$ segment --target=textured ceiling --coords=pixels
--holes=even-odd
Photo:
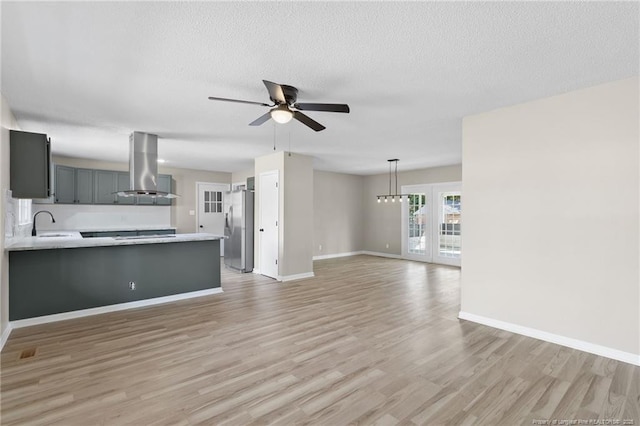
[[[467,115],[638,74],[638,2],[495,2],[364,3],[360,2],[213,2],[122,2],[15,3],[1,2],[1,89],[23,130],[50,133],[55,154],[126,162],[129,134],[135,130],[159,134],[159,153],[171,166],[232,172],[253,167],[253,158],[273,152],[274,139],[277,148],[314,156],[315,169],[360,174],[385,173],[388,158],[400,158],[399,170],[461,163],[461,119]],[[247,124],[267,111],[265,107],[208,101],[208,95],[269,102],[262,78],[299,88],[298,101],[349,103],[351,114],[307,113],[328,128],[317,134],[296,121],[276,127],[271,120],[259,128]]]

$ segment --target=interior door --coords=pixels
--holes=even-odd
[[[229,190],[229,184],[209,183],[197,183],[198,207],[196,221],[197,225],[196,232],[201,233],[209,233],[224,236],[224,192]],[[220,251],[222,257],[224,253],[224,238],[220,242]]]
[[[258,232],[260,257],[259,262],[259,269],[261,274],[278,280],[279,272],[278,258],[279,254],[279,231],[278,227],[279,213],[279,172],[276,170],[260,174],[259,201],[260,201],[259,212],[259,228]]]

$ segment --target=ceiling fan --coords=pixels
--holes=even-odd
[[[271,118],[278,123],[287,123],[293,118],[316,131],[321,131],[327,128],[301,112],[302,111],[315,111],[349,113],[350,111],[349,106],[345,104],[306,103],[297,103],[297,99],[298,89],[292,86],[279,84],[264,80],[263,81],[268,91],[273,105],[265,103],[217,97],[210,97],[207,99],[212,100],[251,104],[265,106],[271,108],[271,110],[249,124],[251,126],[257,126],[261,125]]]

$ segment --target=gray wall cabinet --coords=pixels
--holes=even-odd
[[[126,191],[130,189],[130,179],[129,176],[131,175],[127,172],[117,172],[117,184],[116,191]],[[135,197],[131,196],[127,197],[123,196],[117,196],[116,200],[118,204],[122,204],[129,205],[135,204],[136,200]]]
[[[117,200],[115,193],[117,184],[117,172],[112,171],[94,170],[94,202],[97,204],[116,204]]]
[[[54,194],[56,203],[63,203],[68,204],[75,203],[75,169],[71,167],[61,166],[57,165],[55,168],[55,185]]]
[[[163,192],[172,193],[172,175],[159,175],[157,184],[158,190]],[[171,205],[172,199],[166,198],[154,198],[156,205]]]
[[[10,130],[10,188],[14,198],[37,199],[50,197],[51,184],[50,180],[51,158],[50,141],[45,134],[34,133]]]
[[[93,203],[94,186],[93,183],[93,170],[87,169],[75,169],[75,181],[76,199],[76,203],[83,204],[89,204]]]
[[[78,204],[157,205],[172,205],[171,199],[141,196],[137,197],[132,196],[128,197],[118,196],[115,192],[130,190],[129,172],[86,169],[55,165],[55,203]],[[158,175],[158,191],[171,192],[172,182],[172,175]]]
[[[93,170],[87,169],[78,169],[71,167],[56,165],[55,170],[55,202],[69,204],[92,204],[94,191],[93,182]]]

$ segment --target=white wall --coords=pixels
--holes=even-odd
[[[42,210],[50,211],[57,222],[53,223],[47,215],[39,215],[37,222],[37,231],[66,230],[116,229],[157,227],[158,228],[166,228],[171,227],[171,206],[104,205],[44,204],[33,204],[33,213]]]
[[[313,274],[313,251],[314,193],[312,157],[293,153],[284,153],[284,179],[281,178],[282,190],[284,205],[284,214],[282,222],[284,226],[284,257],[280,273],[285,277],[307,274]]]
[[[363,238],[364,230],[363,225],[365,213],[363,209],[363,194],[365,177],[353,175],[320,171],[315,170],[313,174],[313,200],[314,214],[313,233],[314,237],[313,244],[313,256],[323,256],[356,252],[363,250]]]
[[[255,159],[255,176],[256,180],[255,201],[255,229],[260,229],[260,174],[278,169],[279,175],[279,275],[285,280],[289,277],[299,275],[313,274],[313,227],[314,221],[313,200],[314,194],[313,179],[312,158],[307,156],[284,152],[278,152]],[[260,243],[261,233],[257,232],[255,240],[255,261],[256,269],[260,269]]]
[[[232,178],[231,180],[232,184],[241,183],[246,184],[246,182],[247,178],[252,177],[255,175],[255,170],[256,169],[252,168],[246,170],[234,172],[232,174]]]
[[[0,350],[8,336],[9,328],[9,316],[8,309],[9,293],[8,270],[8,253],[4,251],[5,243],[5,218],[6,212],[5,195],[10,186],[9,171],[9,129],[19,129],[16,121],[4,97],[0,93],[0,202],[0,210],[1,214],[0,223],[0,251],[2,258],[0,265]]]
[[[260,213],[261,209],[260,196],[261,187],[260,182],[260,174],[272,171],[277,170],[279,174],[278,176],[280,184],[279,200],[278,211],[279,223],[283,224],[284,204],[284,199],[282,190],[282,186],[284,169],[284,152],[277,152],[275,153],[259,157],[254,160],[255,171],[254,228],[256,231],[260,229]],[[261,263],[260,248],[262,234],[259,232],[255,232],[254,241],[254,266],[259,271]],[[282,248],[282,243],[284,240],[284,227],[280,226],[278,230],[279,236],[279,251],[278,258],[282,260],[284,256]]]
[[[640,354],[639,197],[639,123],[638,78],[633,78],[597,86],[465,118],[463,122],[463,206],[462,312],[508,323],[635,355]]]

